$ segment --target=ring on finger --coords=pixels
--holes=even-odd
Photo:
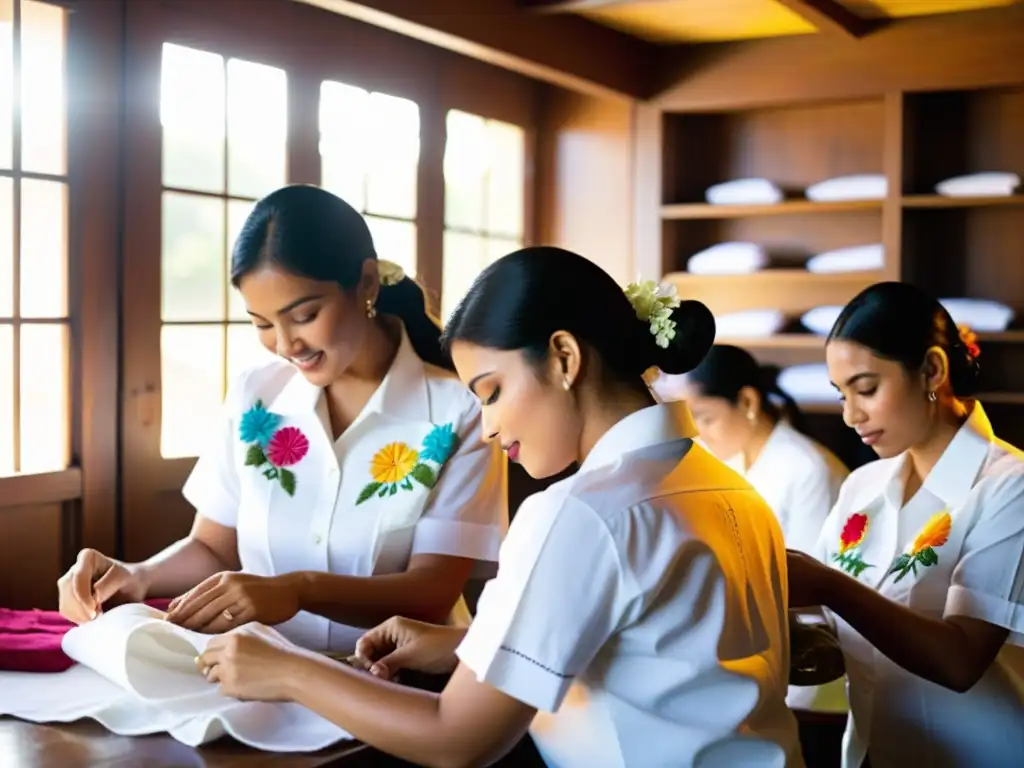
[[[226,609],[222,612],[223,619],[230,623],[234,622],[235,617],[230,610]]]

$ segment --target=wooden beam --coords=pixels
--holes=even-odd
[[[631,4],[635,4],[638,0],[516,0],[518,6],[525,10],[544,13],[576,12],[582,10],[586,10]],[[644,0],[645,3],[656,2],[666,0]]]
[[[568,89],[606,98],[644,99],[652,95],[655,82],[657,46],[571,14],[528,14],[515,0],[415,0],[295,0],[321,8]]]
[[[814,26],[822,33],[849,39],[861,38],[879,26],[877,22],[873,22],[858,16],[834,0],[775,0]]]

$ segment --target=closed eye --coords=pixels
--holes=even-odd
[[[296,318],[294,322],[299,325],[307,324],[312,322],[316,319],[318,315],[318,311],[310,314],[299,317]]]
[[[501,391],[500,387],[495,387],[492,393],[481,403],[485,406],[493,405],[497,400],[499,396]]]

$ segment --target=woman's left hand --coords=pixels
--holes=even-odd
[[[836,574],[835,570],[799,550],[787,550],[787,565],[790,608],[803,608],[820,606],[826,603],[826,588]]]
[[[219,634],[249,622],[257,622],[267,625],[275,625],[293,618],[299,611],[298,593],[291,581],[281,577],[265,577],[235,572],[224,572],[210,577],[188,592],[172,601],[168,609],[167,620],[188,629],[209,634]]]
[[[286,699],[287,683],[290,677],[290,662],[300,658],[300,654],[294,648],[284,644],[258,631],[242,628],[234,632],[212,639],[195,662],[210,682],[219,683],[221,693],[232,698],[248,701],[281,701]]]

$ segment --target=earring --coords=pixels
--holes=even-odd
[[[928,394],[928,401],[933,403],[937,401],[937,395],[935,391],[930,391]]]
[[[564,391],[568,392],[571,388],[571,384],[567,376],[563,380],[563,387]]]
[[[376,317],[377,313],[374,303],[372,299],[366,299],[366,314],[367,318],[372,319]]]
[[[750,422],[754,422],[756,417],[754,412],[752,411],[748,411],[746,415],[747,420]]]

